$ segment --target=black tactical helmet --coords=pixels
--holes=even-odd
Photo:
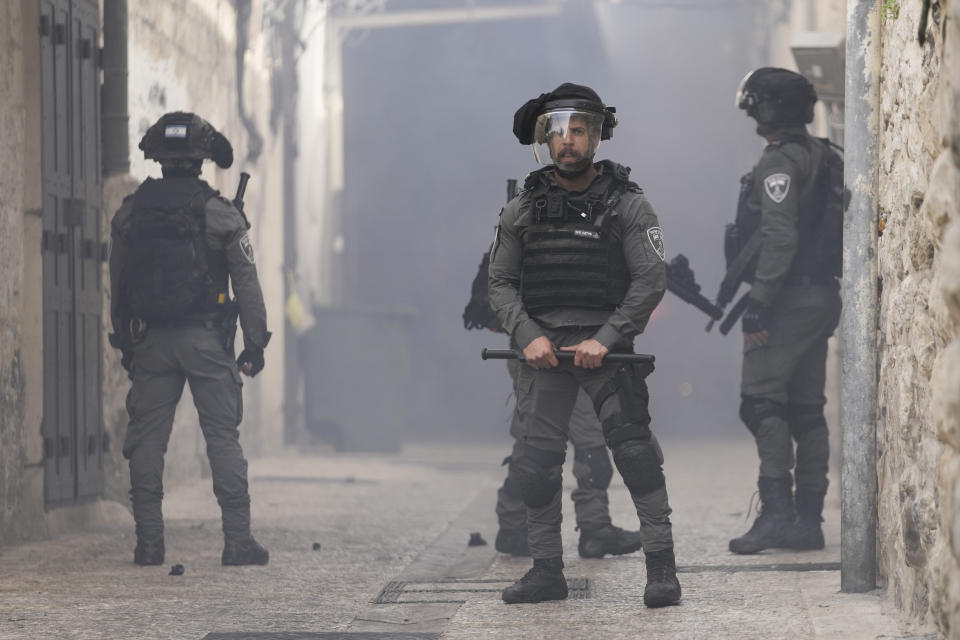
[[[735,100],[737,108],[743,109],[761,125],[785,125],[810,123],[813,119],[813,108],[817,98],[815,87],[802,75],[786,69],[770,67],[763,67],[750,72],[744,78],[740,85]]]
[[[144,153],[145,158],[160,162],[178,160],[197,160],[212,159],[220,168],[229,168],[233,161],[233,150],[230,142],[209,123],[193,113],[179,111],[165,114],[146,131],[138,146]]]
[[[521,144],[533,144],[535,127],[538,116],[550,111],[564,109],[571,109],[597,113],[603,117],[601,140],[606,140],[612,138],[612,129],[618,124],[615,107],[604,105],[597,93],[589,87],[572,83],[564,83],[552,91],[530,100],[517,110],[514,116],[513,132]]]

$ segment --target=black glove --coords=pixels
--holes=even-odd
[[[258,347],[246,347],[237,359],[237,365],[240,370],[250,377],[256,376],[265,367],[264,354],[263,349]],[[250,363],[252,367],[249,373],[244,372],[244,364]]]
[[[742,328],[744,333],[750,334],[763,332],[768,328],[772,314],[770,308],[756,301],[751,298],[742,318]]]

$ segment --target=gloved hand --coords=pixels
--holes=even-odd
[[[258,347],[246,347],[237,359],[237,365],[241,372],[250,377],[256,376],[265,367],[264,354],[263,349]]]
[[[756,334],[764,332],[768,329],[772,314],[770,308],[760,303],[755,301],[751,298],[742,318],[742,329],[745,334]]]

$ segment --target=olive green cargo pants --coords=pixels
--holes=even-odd
[[[565,360],[557,368],[539,369],[523,364],[517,382],[517,403],[522,441],[521,458],[540,460],[530,468],[541,467],[545,474],[538,479],[535,473],[529,476],[542,492],[537,505],[526,499],[529,548],[534,559],[554,558],[562,555],[561,524],[561,490],[551,491],[551,465],[542,461],[560,456],[565,452],[572,412],[581,389],[590,397],[602,426],[606,443],[614,452],[614,462],[631,494],[640,522],[644,549],[647,553],[673,548],[671,513],[662,469],[663,459],[662,451],[649,429],[648,397],[646,385],[641,377],[632,377],[630,365],[606,364],[596,369],[583,369]],[[559,347],[574,345],[593,336],[596,329],[546,329],[547,336]],[[631,388],[625,388],[625,380],[632,380]]]
[[[741,416],[756,439],[760,461],[759,476],[787,480],[796,463],[795,476],[797,491],[804,490],[821,495],[826,492],[829,452],[828,429],[823,414],[828,341],[838,324],[842,309],[837,286],[786,286],[773,310],[766,344],[759,346],[744,346],[741,393]],[[796,444],[796,460],[794,456],[794,440]]]
[[[164,456],[174,421],[175,410],[182,393],[185,382],[189,382],[201,429],[206,441],[214,492],[221,507],[223,532],[227,538],[243,539],[249,536],[250,526],[247,466],[239,441],[238,426],[242,418],[242,382],[232,353],[225,350],[217,329],[197,328],[149,329],[144,340],[135,346],[132,368],[132,385],[127,397],[127,409],[130,419],[122,453],[129,461],[131,484],[130,493],[138,536],[154,539],[163,535],[162,509]]]
[[[575,450],[573,472],[578,486],[570,493],[574,503],[577,525],[581,528],[597,528],[611,523],[607,490],[612,470],[601,427],[588,395],[581,390],[576,400],[570,417],[569,438]],[[498,491],[496,511],[501,529],[526,529],[526,508],[513,477],[512,464],[504,483]],[[509,432],[515,441],[509,461],[516,459],[522,454],[522,437],[519,413],[515,408]],[[518,360],[507,360],[507,366],[515,389],[521,364]]]

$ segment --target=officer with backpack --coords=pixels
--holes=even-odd
[[[751,284],[742,324],[744,339],[740,416],[756,440],[760,461],[758,485],[762,509],[748,533],[729,541],[729,550],[739,554],[755,553],[767,548],[820,549],[825,545],[820,521],[828,482],[828,427],[823,412],[827,343],[838,324],[841,310],[838,279],[841,273],[842,237],[842,161],[827,141],[809,136],[804,125],[811,122],[817,97],[813,86],[803,76],[789,70],[766,67],[750,72],[742,82],[735,103],[757,122],[757,133],[769,142],[756,166],[743,180],[735,225],[728,227],[726,249],[728,266],[750,260],[743,279]]]
[[[213,159],[220,168],[232,166],[233,152],[229,141],[206,121],[190,112],[167,113],[145,133],[139,145],[146,158],[161,163],[163,178],[145,180],[133,195],[126,198],[112,220],[112,248],[110,257],[112,345],[122,350],[122,362],[133,382],[126,401],[130,420],[123,448],[130,470],[132,503],[137,539],[133,562],[139,565],[158,565],[164,562],[164,530],[161,506],[164,456],[184,383],[189,383],[207,446],[214,491],[221,509],[224,544],[221,561],[225,565],[267,564],[270,553],[251,536],[247,467],[239,441],[238,426],[242,419],[241,371],[252,378],[264,368],[264,349],[271,338],[245,215],[199,177],[204,159]],[[244,350],[235,360],[234,342],[237,314],[243,331]],[[231,300],[228,282],[236,299]]]

